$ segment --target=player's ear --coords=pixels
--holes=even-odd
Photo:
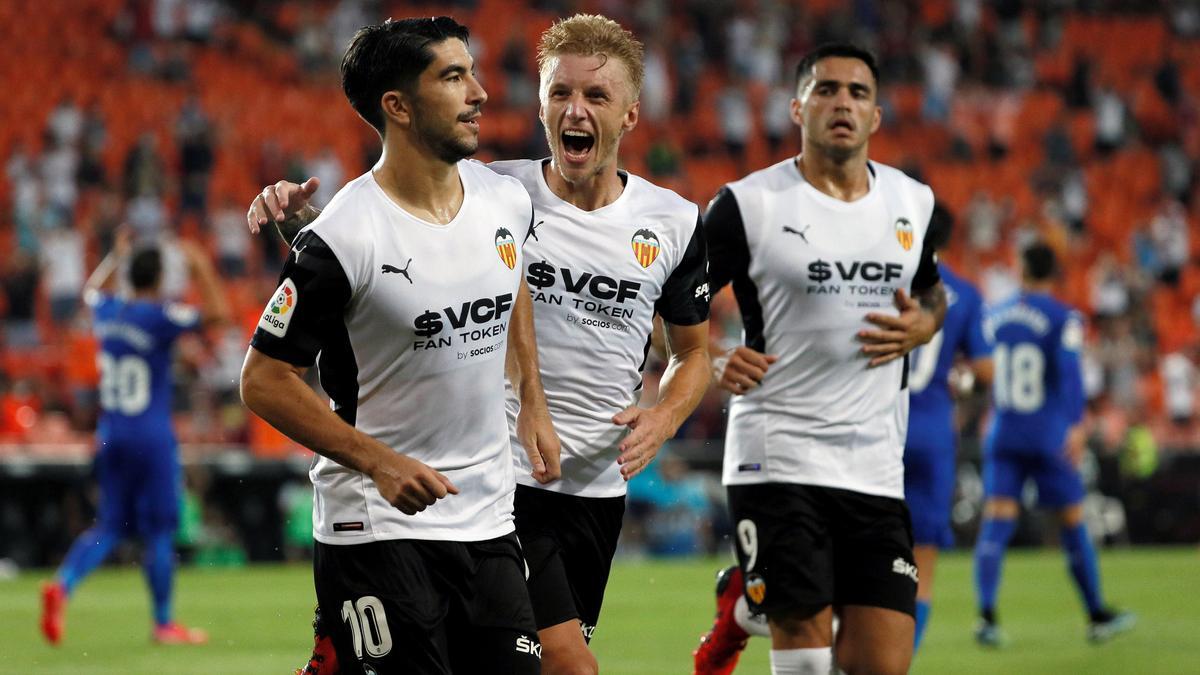
[[[640,100],[635,100],[628,109],[622,121],[622,128],[623,132],[628,132],[633,130],[638,123],[640,111]]]
[[[882,111],[881,106],[876,105],[874,108],[870,132],[872,135],[881,127]]]
[[[802,101],[798,98],[792,98],[790,102],[790,116],[794,124],[799,127],[802,126]]]
[[[383,93],[380,100],[380,105],[385,116],[391,119],[401,127],[408,127],[412,121],[412,107],[413,103],[411,99],[398,90],[390,90]]]

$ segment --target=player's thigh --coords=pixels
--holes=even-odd
[[[422,675],[445,675],[451,672],[446,625],[450,602],[432,578],[417,547],[422,542],[384,541],[345,546],[316,543],[314,555],[314,577],[318,602],[322,612],[325,629],[332,638],[342,673],[357,674],[411,673]]]
[[[913,554],[913,543],[908,512],[903,500],[836,489],[830,525],[834,532],[835,606],[878,607],[913,616],[919,575]]]
[[[985,455],[983,477],[986,498],[1005,498],[1020,501],[1023,486],[1028,474],[1027,462],[1024,457],[1015,453],[1001,452],[993,452]]]
[[[177,529],[182,491],[182,472],[173,439],[167,447],[155,447],[151,453],[147,453],[148,460],[137,486],[136,507],[136,528],[141,537]]]
[[[1061,510],[1081,502],[1086,493],[1080,473],[1071,461],[1062,452],[1044,455],[1032,474],[1038,491],[1038,502],[1041,507]]]
[[[524,575],[525,565],[515,533],[492,540],[463,544],[471,559],[471,573],[453,583],[459,594],[452,604],[447,630],[453,673],[485,672],[500,675],[522,675],[540,672],[541,649]]]
[[[955,477],[954,453],[941,453],[930,451],[918,452],[905,449],[905,499],[910,511],[914,542],[918,545],[940,547],[953,545],[953,536],[950,526],[950,513],[953,497]]]
[[[841,622],[835,645],[835,657],[839,670],[848,673],[870,673],[874,675],[902,674],[907,673],[911,661],[914,638],[915,624],[913,617],[902,612],[878,607],[848,605],[839,608]]]
[[[728,486],[730,514],[734,522],[736,554],[745,580],[744,593],[752,609],[772,615],[815,611],[832,604],[834,597],[833,545],[825,505],[825,488],[803,485],[769,483]]]
[[[127,463],[118,446],[108,443],[98,452],[94,461],[94,470],[99,490],[99,500],[97,506],[97,524],[101,529],[122,534],[132,534],[137,520],[136,511],[137,483],[138,477],[132,468],[126,468]]]
[[[624,498],[591,498],[566,495],[518,485],[515,502],[516,526],[524,557],[529,569],[528,589],[539,630],[579,619],[584,640],[590,641],[598,621],[604,594],[619,536],[624,509]]]

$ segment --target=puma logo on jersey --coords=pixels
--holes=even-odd
[[[545,221],[544,220],[540,220],[534,224],[532,224],[526,236],[525,240],[526,242],[530,236],[536,241],[540,241],[536,233],[537,228],[543,225]]]
[[[295,261],[298,265],[300,261],[301,254],[306,247],[307,249],[307,243],[306,245],[293,249],[295,256]]]
[[[902,558],[897,557],[893,562],[892,567],[893,572],[910,578],[914,583],[918,583],[918,574],[917,567],[913,564],[909,563]]]
[[[809,242],[806,236],[807,229],[810,229],[811,225],[806,225],[803,230],[797,230],[789,226],[783,226],[783,232],[797,235],[807,244]]]
[[[408,268],[411,266],[412,258],[410,258],[404,269],[401,269],[388,264],[382,264],[382,274],[395,273],[401,274],[412,284],[413,282],[408,272]]]

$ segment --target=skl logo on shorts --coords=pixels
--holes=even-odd
[[[495,246],[502,262],[510,269],[514,269],[516,264],[517,250],[514,238],[510,231],[505,228],[500,228],[496,231],[495,238]]]
[[[639,229],[634,233],[631,243],[635,257],[638,262],[643,268],[647,268],[653,263],[660,251],[660,243],[656,234],[647,229]]]
[[[902,558],[897,557],[893,562],[892,569],[894,573],[909,577],[914,583],[918,583],[918,571],[916,566],[907,562]]]
[[[276,292],[261,317],[258,327],[277,337],[285,336],[292,317],[295,313],[294,308],[299,299],[295,284],[290,278],[286,278]]]
[[[914,230],[911,222],[907,219],[902,217],[897,220],[895,224],[896,235],[899,242],[905,251],[911,250],[914,238]]]
[[[765,598],[766,590],[765,580],[759,574],[749,574],[746,579],[746,593],[750,601],[757,605],[761,605]]]

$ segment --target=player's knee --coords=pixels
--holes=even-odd
[[[1061,525],[1065,527],[1073,527],[1083,522],[1083,509],[1082,504],[1074,504],[1064,508],[1059,511],[1059,520]]]
[[[1017,517],[1019,513],[1019,505],[1015,500],[1004,498],[994,498],[988,500],[985,505],[984,514],[986,518],[1005,519],[1012,519]]]
[[[590,650],[586,649],[565,651],[561,650],[553,651],[547,650],[543,652],[542,666],[541,671],[542,675],[598,675],[599,671],[598,662]]]

